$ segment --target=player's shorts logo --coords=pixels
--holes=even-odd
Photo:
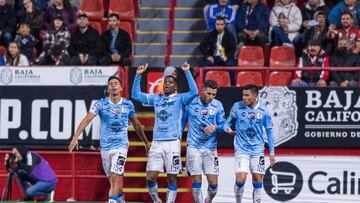
[[[274,141],[275,147],[291,139],[296,136],[299,125],[297,119],[297,112],[298,108],[296,104],[296,92],[285,87],[281,86],[269,86],[261,89],[259,95],[259,102],[265,106],[266,106],[272,118],[274,134]]]
[[[1,82],[5,84],[6,85],[10,84],[13,80],[13,73],[11,69],[7,68],[3,68],[0,73],[1,79],[0,77]]]
[[[301,191],[303,184],[303,178],[300,170],[296,166],[291,163],[287,162],[277,162],[272,168],[268,168],[265,173],[264,180],[264,188],[267,194],[272,198],[281,202],[288,201],[296,197]]]

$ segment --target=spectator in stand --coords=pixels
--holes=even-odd
[[[343,37],[338,40],[338,46],[337,50],[334,55],[333,54],[330,58],[330,67],[355,67],[360,66],[359,61],[358,55],[352,53],[351,48],[352,50],[351,42],[349,38]],[[336,87],[358,87],[359,85],[359,74],[358,72],[350,71],[331,71],[330,74],[330,79],[329,86]]]
[[[31,29],[29,24],[25,22],[22,23],[21,22],[18,30],[18,34],[16,36],[14,41],[20,44],[21,53],[25,55],[27,58],[30,65],[32,65],[34,62],[34,49],[36,41],[34,37],[30,34],[30,31]]]
[[[45,12],[48,7],[48,1],[50,0],[34,0],[34,2],[37,8],[38,8],[43,12]],[[26,0],[15,0],[14,3],[14,8],[16,12],[22,10],[24,7],[24,3],[25,5],[24,1]]]
[[[208,33],[206,37],[200,44],[200,50],[206,58],[204,66],[235,66],[234,55],[236,47],[235,41],[233,37],[225,28],[225,19],[221,17],[216,20],[216,29]]]
[[[89,25],[89,20],[86,14],[83,13],[78,15],[77,20],[78,27],[74,33],[72,33],[69,49],[68,50],[71,57],[71,65],[96,65],[99,55],[100,57],[103,50],[101,37],[97,31]]]
[[[306,2],[304,10],[302,12],[302,17],[303,21],[302,26],[300,30],[300,34],[294,39],[294,44],[296,48],[296,56],[300,56],[302,53],[303,48],[307,46],[305,45],[307,44],[303,43],[308,41],[304,40],[305,35],[304,31],[305,32],[316,27],[319,23],[315,17],[315,13],[319,12],[320,11],[324,13],[325,15],[325,21],[324,21],[326,24],[326,16],[328,12],[328,8],[325,4],[323,0],[308,0],[310,1]]]
[[[239,42],[245,45],[253,45],[260,46],[264,48],[268,38],[269,18],[269,12],[267,6],[262,3],[258,0],[249,0],[245,3],[240,5],[238,10],[236,19],[237,23],[237,27],[239,31],[238,35],[239,37]]]
[[[358,54],[360,51],[360,31],[359,29],[354,27],[353,24],[353,17],[352,13],[348,12],[344,12],[341,16],[341,27],[337,28],[336,29],[335,25],[330,25],[328,29],[327,36],[327,38],[337,40],[343,37],[347,37],[351,43],[353,53]]]
[[[4,59],[7,66],[29,66],[29,64],[28,60],[25,55],[21,54],[20,51],[20,46],[18,43],[14,42],[10,42],[8,46],[8,51],[7,49],[6,55]]]
[[[43,64],[42,60],[47,60],[46,58],[52,57],[51,56],[50,51],[56,44],[58,47],[57,49],[61,48],[61,53],[68,56],[69,57],[68,51],[67,50],[70,44],[71,36],[71,35],[68,29],[64,24],[64,20],[63,20],[62,16],[55,16],[53,19],[49,29],[48,30],[45,34],[43,40],[43,51],[40,55],[39,58],[39,64]]]
[[[75,31],[77,26],[76,21],[76,13],[77,9],[71,5],[70,0],[55,0],[54,4],[47,9],[45,15],[45,28],[48,29],[52,26],[51,25],[53,18],[57,16],[61,16],[63,18],[64,24],[69,30],[74,31]]]
[[[216,21],[219,17],[223,17],[225,20],[225,25],[227,30],[232,34],[235,41],[236,42],[237,42],[236,21],[236,9],[234,9],[234,7],[230,5],[229,0],[219,0],[218,3],[219,4],[211,5],[209,8],[206,15],[206,19],[208,27],[208,31],[212,31],[216,29]]]
[[[109,29],[103,33],[101,37],[102,37],[103,43],[105,47],[105,56],[100,59],[99,64],[102,65],[106,65],[115,64],[123,66],[130,66],[131,64],[130,56],[132,52],[132,47],[130,35],[124,30],[119,27],[120,19],[118,14],[113,13],[108,16]]]
[[[326,55],[324,51],[321,47],[321,41],[316,39],[310,39],[308,43],[307,49],[304,50],[302,55],[299,59],[298,67],[302,68],[303,67],[324,67],[323,71],[319,71],[307,70],[303,71],[300,69],[296,71],[295,70],[294,79],[291,84],[291,86],[310,87],[314,87],[319,86],[323,87],[327,85],[327,82],[329,75],[328,69],[329,65],[329,59]]]
[[[292,42],[297,35],[299,34],[299,30],[301,26],[302,22],[302,17],[300,9],[296,5],[292,0],[280,0],[273,8],[270,13],[270,21],[271,29],[270,27],[271,42],[272,46],[280,46],[282,45],[293,46]]]
[[[44,18],[43,12],[37,8],[36,3],[35,4],[34,0],[24,0],[24,9],[20,10],[17,14],[18,20],[18,26],[20,22],[21,23],[25,23],[24,22],[29,24],[31,28],[31,34],[37,39],[39,39],[40,34],[40,30],[43,26]]]
[[[16,18],[14,10],[12,6],[6,3],[6,0],[0,0],[0,36],[2,41],[5,46],[8,46],[8,44],[11,40],[12,42],[12,34],[15,29],[16,25]]]
[[[330,12],[328,16],[328,23],[331,25],[336,25],[334,26],[339,27],[342,25],[341,21],[341,17],[342,13],[347,12],[353,13],[352,14],[354,18],[353,23],[353,24],[355,27],[359,27],[360,17],[360,4],[356,2],[358,1],[356,0],[346,0],[339,2]]]
[[[44,58],[42,58],[39,62],[40,65],[49,65],[62,66],[71,65],[71,61],[70,57],[67,53],[66,50],[64,50],[62,46],[58,44],[56,44],[50,48]]]

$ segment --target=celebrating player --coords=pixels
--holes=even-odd
[[[222,131],[225,121],[223,105],[220,101],[214,99],[217,93],[218,85],[213,79],[205,81],[201,96],[195,98],[186,108],[186,112],[189,122],[189,130],[187,138],[187,150],[186,161],[187,159],[186,167],[192,178],[192,190],[194,202],[199,203],[203,203],[203,198],[201,190],[202,176],[203,172],[206,176],[209,184],[208,189],[208,195],[204,203],[211,203],[217,192],[217,182],[219,171],[219,167],[217,151],[217,142],[216,131]]]
[[[226,123],[224,126],[225,130],[229,133],[235,135],[234,141],[235,153],[235,164],[236,180],[234,188],[236,203],[241,203],[243,195],[246,178],[248,173],[252,173],[252,178],[254,190],[253,191],[253,202],[256,203],[261,202],[261,198],[263,177],[265,173],[264,146],[263,127],[265,127],[268,140],[270,155],[270,168],[275,162],[275,153],[273,141],[272,126],[271,118],[265,106],[260,105],[257,101],[258,93],[258,87],[254,85],[250,84],[243,87],[243,101],[237,102],[233,105]],[[234,119],[235,121],[236,132],[233,132],[229,126]]]
[[[101,132],[100,141],[102,162],[104,170],[109,179],[110,187],[108,203],[121,203],[125,202],[122,185],[124,169],[127,156],[128,146],[128,119],[131,122],[136,132],[145,145],[146,152],[148,152],[150,145],[144,133],[140,123],[135,116],[135,112],[133,102],[121,97],[122,87],[120,79],[115,76],[111,76],[108,80],[108,85],[107,89],[109,96],[101,99],[92,106],[89,112],[79,125],[68,148],[70,152],[75,148],[78,149],[78,138],[86,127],[95,116],[99,114],[101,121]]]
[[[150,150],[146,169],[147,173],[147,187],[153,202],[161,202],[158,193],[157,178],[160,172],[163,172],[164,164],[166,169],[168,181],[168,186],[167,203],[174,203],[176,198],[177,190],[177,182],[176,177],[181,169],[181,158],[180,154],[181,150],[180,142],[183,128],[182,121],[185,105],[189,104],[198,93],[196,84],[189,70],[190,66],[186,61],[182,66],[186,76],[189,86],[189,91],[185,93],[176,93],[177,87],[177,82],[175,77],[171,75],[165,76],[163,88],[165,94],[148,94],[141,92],[140,84],[142,75],[147,69],[147,64],[139,66],[134,80],[131,94],[132,98],[140,102],[154,106],[155,116],[155,123],[153,131],[153,141]]]

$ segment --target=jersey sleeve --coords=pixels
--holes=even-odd
[[[132,88],[131,97],[137,101],[139,101],[139,102],[151,105],[153,105],[154,99],[154,95],[152,94],[147,94],[142,92],[140,87],[141,79],[142,77],[140,75],[136,75],[134,80]]]
[[[98,100],[92,107],[91,105],[89,112],[95,115],[98,115],[101,108],[102,108],[102,104],[101,100]]]
[[[129,102],[129,113],[128,117],[132,118],[135,117],[135,109],[133,104],[130,100]]]
[[[217,132],[222,131],[223,131],[224,125],[226,123],[224,110],[223,106],[221,102],[219,102],[219,106],[217,107],[217,111],[216,120],[217,126],[216,130]]]
[[[182,100],[183,104],[187,105],[188,104],[197,96],[198,92],[197,86],[195,81],[190,71],[188,70],[189,71],[185,71],[186,78],[188,82],[189,87],[189,91],[185,93],[182,94]]]
[[[264,119],[263,124],[265,128],[268,140],[268,143],[270,155],[274,155],[275,154],[274,143],[273,132],[272,128],[273,128],[272,120],[270,115],[267,110],[264,116]]]

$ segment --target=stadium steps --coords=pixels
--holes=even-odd
[[[199,0],[181,0],[176,3],[174,17],[174,30],[172,33],[172,41],[171,48],[170,65],[175,65],[183,63],[186,59],[192,66],[199,66],[203,65],[203,57],[200,52],[198,46],[207,33],[205,20],[203,18],[203,8],[205,4],[205,1]]]
[[[133,65],[136,66],[147,63],[153,67],[163,67],[165,64],[165,58],[167,45],[167,41],[169,21],[169,0],[139,0],[139,17],[137,18],[136,29],[136,41],[134,44],[134,61]]]

